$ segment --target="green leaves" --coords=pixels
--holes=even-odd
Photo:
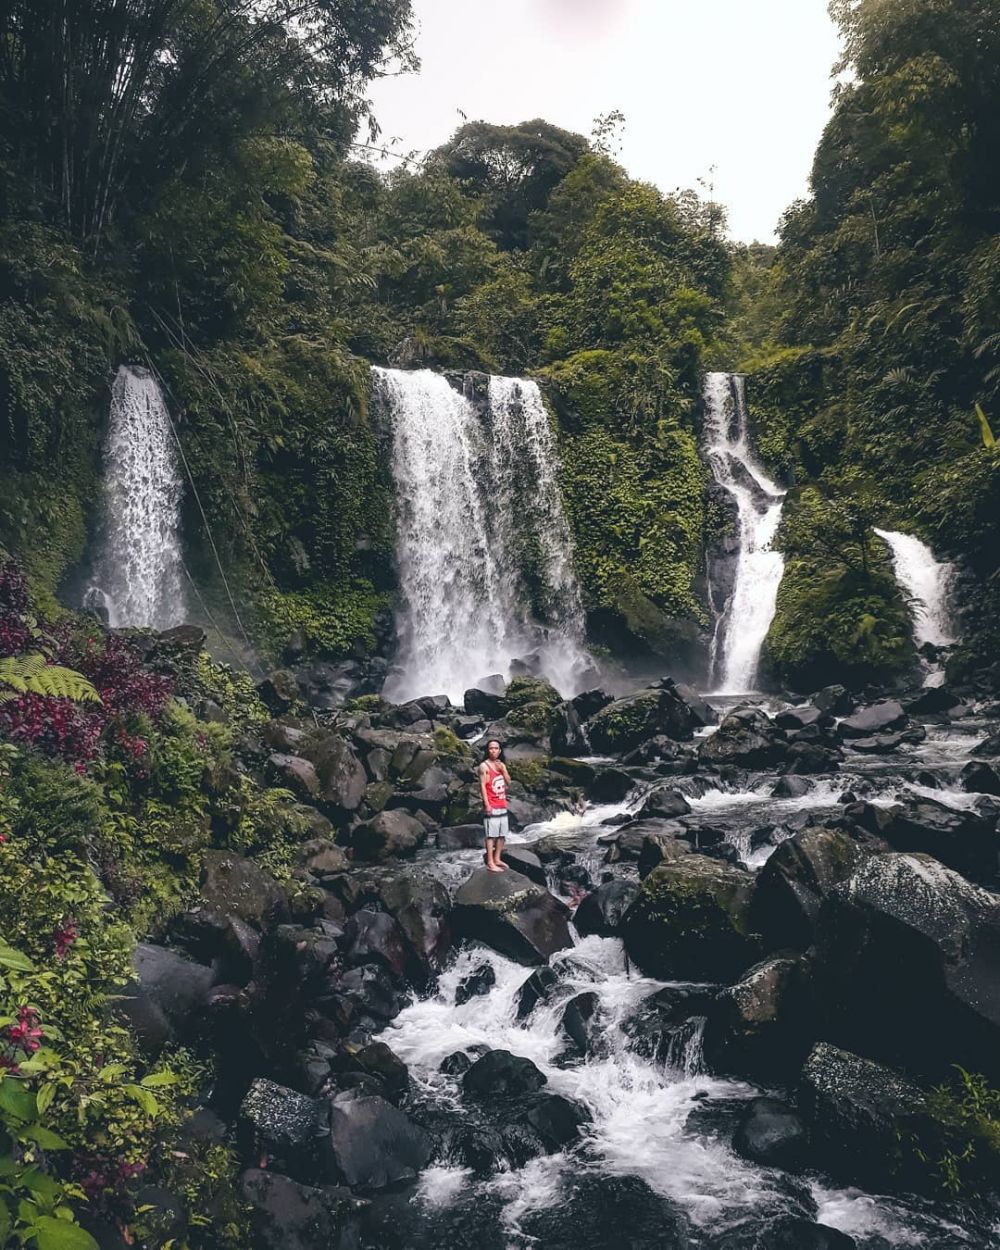
[[[34,964],[27,956],[0,939],[0,966],[16,971],[29,973],[34,971]]]
[[[52,697],[65,697],[77,702],[100,702],[100,696],[92,683],[76,671],[61,666],[48,664],[46,657],[40,654],[0,659],[0,704],[11,700],[24,693],[31,693]]]
[[[33,1230],[37,1250],[99,1250],[98,1244],[92,1236],[70,1219],[63,1219],[50,1216],[39,1216],[34,1223]]]

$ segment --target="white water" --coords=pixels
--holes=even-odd
[[[145,369],[121,365],[113,383],[109,426],[104,448],[103,517],[102,544],[94,568],[94,583],[87,592],[87,601],[102,603],[108,612],[108,622],[113,628],[142,625],[164,630],[181,623],[186,617],[180,533],[180,507],[183,489],[169,414],[157,380]]]
[[[443,692],[458,703],[466,689],[493,672],[509,676],[513,659],[530,656],[536,669],[568,696],[576,693],[591,662],[583,647],[583,615],[572,565],[572,546],[558,491],[556,447],[537,385],[517,379],[491,378],[488,428],[470,401],[435,372],[375,368],[375,395],[392,430],[392,472],[397,494],[397,554],[402,602],[398,626],[400,675],[387,682],[386,695],[396,701]]]
[[[895,576],[909,597],[914,629],[914,639],[918,646],[928,643],[938,647],[954,644],[956,637],[950,610],[950,594],[955,572],[954,565],[936,560],[930,548],[917,537],[903,533],[875,528],[874,532],[889,546]],[[943,675],[939,669],[931,668],[926,684],[940,684]]]
[[[704,388],[706,457],[716,480],[735,499],[738,515],[739,552],[733,593],[717,620],[712,646],[710,684],[720,694],[744,693],[754,689],[761,649],[773,616],[784,565],[783,556],[771,548],[781,516],[785,492],[766,475],[750,450],[743,380],[739,375],[708,373]]]

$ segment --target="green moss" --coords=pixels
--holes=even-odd
[[[508,767],[512,780],[519,783],[529,792],[537,792],[542,788],[545,781],[548,761],[541,759],[510,760]]]
[[[268,590],[260,595],[257,608],[259,621],[272,653],[277,654],[294,633],[301,631],[310,649],[317,654],[332,657],[344,656],[358,646],[370,652],[375,646],[374,623],[376,615],[388,605],[388,597],[375,591],[370,582],[357,578],[344,583],[326,583],[302,592]]]
[[[0,545],[16,552],[24,566],[37,607],[47,615],[57,615],[61,610],[55,599],[55,593],[64,574],[82,559],[86,543],[86,516],[82,500],[88,491],[93,494],[93,483],[86,485],[80,480],[87,476],[79,472],[76,478],[68,478],[48,473],[23,473],[9,468],[0,474]]]
[[[434,739],[435,749],[439,755],[457,761],[467,761],[473,758],[474,753],[469,744],[459,739],[453,731],[445,726],[437,726],[434,731]]]

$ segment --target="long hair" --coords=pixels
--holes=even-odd
[[[503,744],[499,739],[493,738],[489,738],[485,745],[483,758],[481,762],[484,763],[490,762],[489,747],[492,742],[497,742],[500,748],[500,752],[498,756],[498,762],[502,762],[506,763],[504,748]]]

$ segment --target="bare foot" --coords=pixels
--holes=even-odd
[[[504,870],[500,867],[490,864],[487,865],[487,870],[494,873],[502,872]]]
[[[497,866],[500,871],[507,871],[509,866],[499,860]]]

